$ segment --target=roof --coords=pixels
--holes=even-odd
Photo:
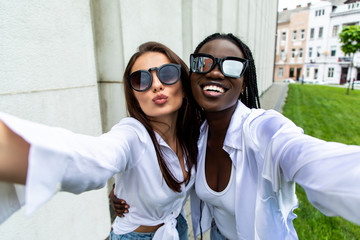
[[[327,1],[331,3],[331,4],[336,6],[345,4],[347,2],[355,2],[360,0],[346,0],[348,1],[342,0],[321,0],[323,1]]]
[[[360,0],[348,0],[343,3],[345,4],[354,3],[358,1],[360,1]]]
[[[278,23],[289,22],[292,14],[295,13],[303,11],[309,10],[309,6],[305,6],[307,7],[298,7],[294,9],[282,11],[278,13]]]

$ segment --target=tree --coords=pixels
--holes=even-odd
[[[347,26],[343,28],[341,33],[339,35],[341,45],[341,49],[345,54],[345,56],[349,55],[350,56],[352,55],[350,66],[350,74],[349,84],[347,90],[347,94],[349,94],[349,90],[351,79],[351,71],[353,64],[353,59],[356,52],[360,52],[360,25],[354,25],[350,26]]]

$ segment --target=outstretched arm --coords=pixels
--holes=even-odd
[[[28,166],[28,159],[30,144],[10,129],[0,120],[0,181],[4,181],[22,184],[26,183],[27,172]]]

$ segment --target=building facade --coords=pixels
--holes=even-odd
[[[295,10],[285,10],[279,14],[278,19],[276,54],[276,64],[274,74],[275,81],[281,81],[288,78],[298,81],[303,78],[303,66],[305,61],[306,49],[306,40],[308,21],[309,5],[306,7],[301,7],[299,4]]]
[[[341,45],[339,41],[338,35],[343,27],[353,25],[360,25],[360,1],[348,1],[343,5],[338,6],[331,14],[329,30],[327,51],[328,53],[328,60],[326,64],[325,71],[324,81],[328,83],[341,84],[345,84],[349,80],[360,80],[360,53],[358,53],[353,56],[345,56],[341,49],[340,50]]]
[[[351,0],[345,1],[333,0],[331,1],[321,1],[316,3],[305,8],[283,11],[279,13],[278,22],[276,60],[276,64],[274,76],[275,81],[282,81],[283,79],[290,78],[297,80],[301,79],[305,82],[323,84],[344,84],[350,80],[360,80],[360,73],[359,69],[360,63],[360,54],[358,53],[353,56],[345,56],[341,49],[341,45],[338,35],[344,26],[357,25],[360,23],[360,0]],[[288,17],[289,21],[286,27],[281,21],[284,16],[291,15],[298,15],[301,10],[303,15],[307,14],[306,37],[301,46],[303,49],[303,62],[296,58],[297,49],[292,45],[290,35],[285,43],[281,43],[281,34],[288,31],[291,35],[291,26],[296,22],[289,16]],[[289,46],[286,48],[282,48],[283,45]],[[297,60],[298,65],[293,64]]]

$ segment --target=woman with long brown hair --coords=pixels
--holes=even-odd
[[[0,181],[26,184],[26,202],[31,212],[49,199],[55,193],[57,186],[61,183],[61,190],[76,193],[103,187],[108,179],[114,175],[116,184],[115,193],[119,196],[124,196],[132,207],[126,218],[115,218],[111,239],[125,239],[133,237],[147,239],[187,239],[187,226],[186,221],[181,214],[188,190],[193,186],[197,152],[198,125],[189,83],[187,66],[174,52],[162,44],[154,42],[148,42],[140,46],[138,51],[131,57],[124,74],[125,93],[130,117],[123,119],[107,133],[97,137],[76,134],[63,129],[49,127],[22,120],[6,114],[0,114]],[[2,196],[9,199],[9,205],[17,200],[16,197]]]

